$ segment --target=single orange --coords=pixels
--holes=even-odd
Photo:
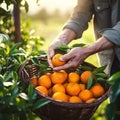
[[[68,102],[68,97],[65,93],[61,92],[55,92],[52,96],[53,99],[59,101]]]
[[[69,102],[74,103],[82,103],[82,100],[77,96],[72,96],[69,98]]]
[[[66,89],[66,93],[67,91],[68,95],[75,96],[77,96],[81,90],[79,84],[78,83],[74,83],[70,82],[72,83],[68,83]]]
[[[93,77],[93,73],[90,71],[85,71],[81,74],[80,78],[81,76],[81,80],[83,83],[87,83],[90,77],[94,78]]]
[[[80,78],[79,74],[76,72],[70,72],[68,75],[68,81],[71,82],[79,82]]]
[[[37,78],[38,77],[34,76],[30,78],[30,83],[35,87],[39,84],[37,82]]]
[[[96,98],[91,98],[87,100],[86,103],[90,103],[96,100]]]
[[[65,94],[65,89],[64,85],[60,84],[55,84],[52,88],[53,93],[58,92],[64,92]]]
[[[86,89],[86,85],[81,83],[79,84],[81,89],[81,90],[85,90]]]
[[[51,76],[51,80],[53,84],[61,84],[65,82],[66,80],[66,78],[63,72],[57,71],[56,71],[52,73]]]
[[[48,96],[48,91],[46,87],[42,86],[38,86],[34,88],[36,89],[36,90],[42,94],[46,96]]]
[[[93,94],[95,96],[93,97],[98,97],[102,96],[105,92],[104,88],[103,87],[100,83],[97,83],[91,87],[90,90]]]
[[[52,73],[48,72],[44,75],[46,75],[50,78],[51,78],[51,74]]]
[[[84,90],[83,90],[79,93],[79,97],[80,97],[83,102],[84,100],[84,102],[93,97],[93,95],[91,91],[87,89]]]
[[[65,77],[66,80],[68,76],[68,73],[64,70],[60,70],[60,72],[63,72]]]
[[[38,81],[38,85],[45,86],[43,87],[50,88],[52,84],[50,77],[47,75],[43,75],[39,77]]]
[[[52,57],[52,64],[57,67],[60,66],[64,65],[66,62],[65,61],[61,61],[60,58],[61,56],[62,58],[63,54],[58,53],[56,54]]]

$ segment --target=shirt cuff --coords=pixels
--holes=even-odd
[[[120,32],[119,32],[113,28],[105,28],[107,29],[102,29],[104,30],[100,31],[100,35],[101,34],[107,38],[107,39],[113,43],[118,46],[120,46]]]

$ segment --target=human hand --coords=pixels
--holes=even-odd
[[[57,67],[53,67],[53,70],[59,70],[63,69],[74,68],[78,67],[78,65],[83,63],[84,61],[90,54],[87,49],[87,47],[77,47],[73,48],[69,53],[63,55],[60,59],[62,61],[67,61],[65,65]]]
[[[55,50],[58,46],[63,45],[65,44],[60,40],[59,39],[55,39],[51,44],[48,50],[47,57],[49,65],[53,68],[54,67],[51,60],[52,60],[52,58],[55,54]]]

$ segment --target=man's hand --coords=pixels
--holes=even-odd
[[[66,61],[66,64],[62,66],[58,67],[54,67],[53,70],[59,70],[63,69],[74,68],[78,67],[79,64],[83,63],[85,59],[89,56],[89,52],[87,51],[87,47],[77,47],[75,48],[74,48],[68,53],[62,56],[60,60],[62,61]]]
[[[48,58],[49,65],[53,68],[54,66],[52,64],[51,60],[52,58],[55,54],[55,50],[58,46],[62,45],[66,45],[75,38],[76,38],[76,34],[73,30],[69,29],[64,29],[58,36],[51,44],[48,50],[47,58]]]

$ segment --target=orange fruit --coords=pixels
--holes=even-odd
[[[93,77],[93,73],[90,71],[85,71],[81,74],[80,78],[81,76],[81,80],[83,83],[87,83],[90,77],[94,78]]]
[[[50,77],[47,75],[43,75],[39,77],[38,81],[38,85],[45,86],[43,87],[50,88],[52,84]]]
[[[97,83],[91,87],[90,90],[93,94],[95,96],[93,97],[98,97],[102,96],[105,92],[104,88],[103,87],[100,83]]]
[[[72,96],[69,98],[69,102],[74,103],[82,103],[82,100],[77,96]]]
[[[64,92],[65,94],[65,87],[61,84],[55,84],[52,88],[53,93],[58,92]]]
[[[51,80],[53,84],[61,84],[65,82],[66,80],[66,78],[63,72],[57,71],[55,73],[54,71],[51,75]]]
[[[37,85],[37,78],[38,77],[35,76],[31,77],[30,82],[35,88]]]
[[[51,74],[52,73],[48,72],[44,75],[46,75],[50,78],[51,78]]]
[[[86,103],[90,103],[96,100],[96,98],[91,98],[87,100]]]
[[[39,86],[35,87],[36,90],[46,96],[48,96],[48,91],[46,87],[42,86]]]
[[[60,70],[61,73],[62,71],[65,77],[66,80],[68,76],[68,73],[64,70]]]
[[[52,64],[57,67],[60,66],[64,65],[66,62],[65,61],[61,61],[60,58],[60,57],[64,55],[62,54],[59,53],[55,54],[52,58]]]
[[[68,97],[65,93],[61,92],[55,92],[52,96],[53,99],[59,101],[67,102],[68,101]]]
[[[85,90],[86,89],[86,85],[81,83],[82,84],[79,84],[81,90]]]
[[[84,90],[83,90],[79,93],[79,97],[80,97],[83,102],[84,100],[84,102],[93,97],[93,95],[91,91],[87,89]]]
[[[71,82],[78,82],[80,79],[80,77],[78,73],[76,72],[70,72],[68,75],[68,81]]]
[[[66,87],[66,91],[68,94],[69,95],[73,96],[77,96],[81,90],[79,84],[77,83],[71,83],[73,82],[69,83],[68,84]]]

